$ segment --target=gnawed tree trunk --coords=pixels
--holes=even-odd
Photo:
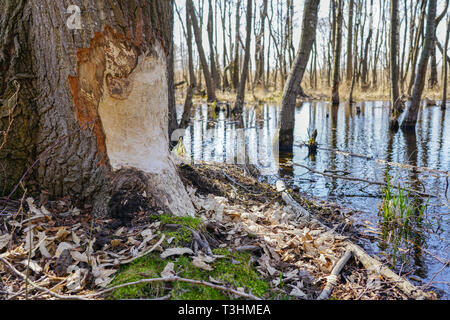
[[[281,151],[286,151],[291,152],[293,148],[293,137],[295,108],[296,104],[296,99],[300,93],[300,85],[307,66],[311,51],[314,42],[318,18],[318,9],[320,0],[307,0],[305,3],[304,12],[302,22],[302,30],[299,50],[295,59],[284,88],[282,99],[280,121],[278,125],[279,129],[279,146]]]
[[[68,19],[67,8],[58,1],[12,1],[0,0],[0,6],[7,13],[2,17],[0,28],[3,41],[0,45],[0,96],[3,100],[11,95],[11,84],[15,78],[20,88],[17,94],[17,104],[11,115],[13,121],[6,143],[0,151],[0,164],[5,173],[0,183],[5,194],[11,194],[22,175],[29,191],[52,197],[68,196],[72,199],[93,205],[94,214],[107,214],[109,199],[119,194],[138,195],[153,198],[159,206],[176,215],[194,215],[194,209],[170,157],[168,146],[168,74],[167,70],[171,39],[169,18],[173,1],[142,2],[126,1],[83,1],[88,7],[81,6],[81,24],[76,25],[76,11]],[[71,30],[68,26],[82,27],[82,30]],[[2,115],[7,106],[2,105],[0,111]],[[0,130],[6,123],[2,117]]]
[[[425,83],[426,71],[431,48],[434,42],[436,7],[436,0],[429,0],[428,4],[427,21],[425,40],[417,68],[417,73],[415,78],[414,85],[409,105],[406,110],[400,127],[403,129],[414,129],[416,124],[418,113],[420,107],[421,97]]]

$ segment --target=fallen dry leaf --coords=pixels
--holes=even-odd
[[[181,255],[186,254],[193,255],[194,253],[191,249],[187,248],[168,248],[170,249],[166,249],[160,256],[163,260],[164,259],[170,256],[177,255]]]
[[[168,262],[165,267],[161,273],[161,277],[165,278],[173,276],[175,276],[174,268],[174,264],[172,262]]]
[[[192,264],[197,267],[207,271],[211,271],[215,269],[214,268],[206,263],[200,258],[196,257],[194,257],[192,261]]]

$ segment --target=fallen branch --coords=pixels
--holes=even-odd
[[[431,168],[425,167],[414,166],[409,164],[400,163],[377,159],[373,157],[355,153],[348,152],[336,149],[329,148],[323,147],[317,147],[321,150],[329,151],[345,156],[355,157],[373,161],[383,165],[388,165],[405,169],[410,170],[421,172],[427,172],[445,175],[446,176],[450,176],[450,172],[446,171],[439,170]],[[307,146],[307,144],[302,144],[299,146]]]
[[[16,274],[26,281],[29,284],[36,289],[40,291],[42,291],[56,298],[64,300],[89,300],[84,296],[78,296],[62,295],[58,294],[38,285],[32,281],[27,278],[27,276],[22,273],[12,266],[6,259],[2,258],[0,258],[0,262],[1,261],[6,265]]]
[[[205,286],[227,292],[247,299],[256,300],[261,300],[261,299],[253,295],[230,288],[223,286],[218,285],[208,282],[200,280],[196,280],[178,277],[179,276],[170,276],[172,277],[142,279],[137,281],[123,284],[112,287],[96,293],[83,296],[85,298],[92,297],[105,294],[120,288],[143,283],[166,282],[178,282],[176,281],[182,282]]]
[[[385,279],[390,280],[395,283],[397,287],[407,295],[416,299],[422,299],[427,298],[431,299],[435,298],[434,293],[426,293],[410,283],[409,281],[397,275],[390,269],[364,251],[361,247],[345,239],[344,244],[348,251],[351,251],[354,256],[363,264],[366,269],[376,269],[380,275],[382,275]],[[280,179],[277,183],[277,189],[284,195],[283,200],[295,210],[300,216],[309,217],[305,220],[310,220],[311,222],[315,222],[319,224],[329,232],[335,233],[335,230],[328,227],[316,219],[312,218],[308,211],[299,204],[289,195],[284,186],[284,184]]]
[[[359,246],[350,242],[351,241],[346,241],[347,248],[350,248],[355,257],[363,264],[366,269],[375,269],[379,274],[385,278],[395,282],[397,287],[409,296],[419,300],[426,298],[432,298],[433,293],[427,293],[418,288],[412,284],[407,280],[401,277],[395,273],[389,268],[381,263],[377,259],[373,258],[368,254]]]
[[[317,299],[318,300],[324,300],[328,299],[334,287],[336,286],[337,282],[337,277],[342,270],[349,259],[351,258],[352,254],[352,250],[347,250],[345,253],[336,264],[333,268],[331,273],[327,278],[327,282],[325,287]]]
[[[298,163],[294,163],[294,165],[302,167],[316,174],[319,174],[330,178],[341,179],[357,182],[362,182],[370,184],[384,186],[388,186],[388,184],[384,182],[377,181],[373,181],[365,179],[353,177],[344,176],[325,173],[325,172],[318,171],[309,167]],[[435,195],[420,191],[414,190],[415,189],[410,189],[411,192],[422,196],[436,198],[434,197],[438,197]],[[399,189],[400,187],[393,185],[391,185],[392,188]]]
[[[159,241],[147,251],[144,252],[140,254],[135,257],[129,259],[123,260],[119,262],[120,265],[127,264],[148,254],[155,250],[164,240],[165,238],[165,234],[163,233]]]

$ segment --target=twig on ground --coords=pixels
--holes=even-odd
[[[333,268],[331,273],[327,278],[327,282],[325,287],[317,299],[319,300],[323,300],[328,299],[333,289],[337,283],[337,277],[344,267],[347,262],[351,257],[352,255],[352,251],[348,249],[345,253],[336,264]]]
[[[253,295],[227,287],[218,285],[208,282],[202,280],[198,280],[183,278],[176,276],[171,276],[173,277],[143,279],[133,282],[123,284],[119,285],[91,294],[83,296],[85,298],[97,296],[105,294],[120,288],[143,283],[164,282],[175,282],[179,281],[199,285],[201,285],[227,292],[247,299],[256,300],[261,300],[261,299]]]

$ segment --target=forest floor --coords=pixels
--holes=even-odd
[[[306,220],[297,214],[293,207],[284,203],[282,193],[256,179],[258,174],[253,167],[200,162],[179,165],[180,174],[197,211],[196,217],[172,217],[154,205],[142,206],[140,194],[122,207],[133,219],[94,218],[89,213],[89,209],[77,209],[66,198],[39,206],[32,198],[0,202],[3,214],[0,218],[0,299],[240,299],[317,299],[325,287],[334,286],[332,294],[324,297],[330,299],[408,299],[412,297],[400,290],[397,282],[385,278],[374,268],[365,268],[356,256],[345,262],[342,270],[333,279],[332,272],[346,254],[346,241],[358,242],[363,236],[353,226],[349,211],[339,207],[334,203],[303,198],[290,191],[293,198],[313,216],[314,220]],[[427,293],[421,298],[434,299],[434,293]]]

